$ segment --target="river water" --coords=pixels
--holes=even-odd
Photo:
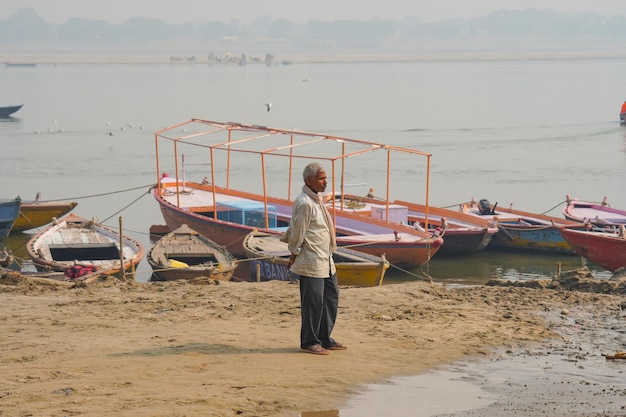
[[[0,67],[0,105],[24,103],[24,107],[11,118],[0,119],[0,197],[32,199],[40,191],[44,200],[78,200],[75,213],[85,218],[95,217],[116,228],[121,215],[126,233],[151,246],[148,231],[151,224],[164,224],[157,204],[147,191],[156,181],[154,131],[195,117],[312,131],[418,149],[432,154],[430,204],[449,208],[473,198],[560,217],[566,195],[599,202],[605,195],[613,207],[626,207],[624,179],[626,171],[626,130],[618,124],[619,109],[626,96],[622,82],[626,59],[587,60],[463,61],[404,63],[353,63],[233,66],[200,64],[79,64],[39,65],[33,68]],[[417,279],[425,272],[436,281],[462,284],[484,282],[491,277],[526,278],[555,276],[558,263],[565,270],[581,265],[580,257],[496,252],[485,252],[468,258],[435,258],[420,271],[389,270],[385,283]],[[421,201],[424,185],[399,182],[399,198]],[[26,257],[23,247],[30,234],[12,234],[4,243],[20,257]],[[137,281],[148,281],[151,271],[144,260],[138,270]],[[398,165],[393,170],[410,173],[414,167]],[[605,270],[589,265],[600,276],[608,276]],[[364,178],[363,193],[374,178]],[[272,102],[271,112],[264,104]]]

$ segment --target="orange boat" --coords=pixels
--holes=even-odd
[[[235,123],[193,119],[155,133],[158,185],[153,192],[167,225],[171,231],[185,224],[226,248],[236,257],[246,258],[243,242],[246,236],[255,229],[272,234],[280,234],[287,228],[291,215],[293,200],[301,187],[301,181],[294,181],[293,176],[300,180],[303,166],[314,161],[328,165],[330,195],[338,195],[347,185],[344,178],[349,166],[348,160],[377,152],[383,160],[367,162],[373,166],[377,163],[386,174],[387,195],[391,194],[392,158],[397,156],[426,158],[425,175],[418,179],[426,184],[425,201],[428,201],[430,154],[420,151],[364,141],[322,134]],[[337,244],[377,256],[385,256],[390,264],[409,268],[418,267],[429,261],[444,243],[441,236],[417,229],[406,222],[373,213],[368,216],[354,212],[340,200],[330,198],[329,211],[333,217],[337,234]],[[164,144],[172,144],[169,165],[172,175],[161,169],[166,163],[160,157]],[[190,167],[199,177],[205,176],[201,182],[186,181]],[[378,209],[393,205],[388,198],[377,203]],[[210,166],[209,176],[205,173],[201,167]],[[408,208],[403,212],[408,216]]]
[[[559,229],[563,237],[569,244],[579,255],[596,264],[612,272],[622,268],[626,267],[626,238],[623,225],[617,231],[605,231],[577,230],[563,227]]]

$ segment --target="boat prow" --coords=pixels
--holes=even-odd
[[[19,215],[13,227],[13,231],[21,232],[42,227],[52,222],[53,218],[60,218],[70,212],[77,206],[78,202],[57,202],[53,201],[47,202],[36,199],[31,201],[22,201]]]
[[[18,104],[20,105],[16,105],[0,107],[0,117],[7,117],[15,113],[20,110],[23,106],[23,104]]]

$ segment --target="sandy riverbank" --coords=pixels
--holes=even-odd
[[[32,280],[15,273],[0,274],[0,339],[2,375],[0,383],[0,407],[6,415],[227,416],[297,416],[306,411],[338,409],[366,383],[381,382],[393,376],[411,375],[465,358],[491,356],[494,348],[516,349],[534,342],[548,343],[577,337],[546,321],[546,313],[568,317],[560,325],[568,327],[580,317],[599,323],[623,314],[626,285],[623,281],[601,282],[579,275],[552,282],[534,283],[529,286],[487,286],[449,289],[420,281],[372,288],[342,288],[339,317],[334,336],[350,348],[324,357],[298,352],[299,316],[298,286],[282,282],[246,283],[239,282],[213,283],[202,280],[192,283],[123,283],[113,278],[71,286]],[[615,353],[615,346],[595,346],[590,354]]]

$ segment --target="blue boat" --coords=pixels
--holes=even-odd
[[[492,248],[499,248],[550,253],[575,254],[574,250],[561,235],[559,229],[563,227],[575,229],[583,229],[584,225],[570,220],[508,208],[500,208],[496,204],[492,205],[485,198],[477,203],[473,200],[468,203],[460,204],[461,211],[491,221],[499,230],[488,245]]]
[[[5,239],[9,234],[19,214],[21,205],[21,197],[17,197],[14,199],[0,199],[0,240]]]

